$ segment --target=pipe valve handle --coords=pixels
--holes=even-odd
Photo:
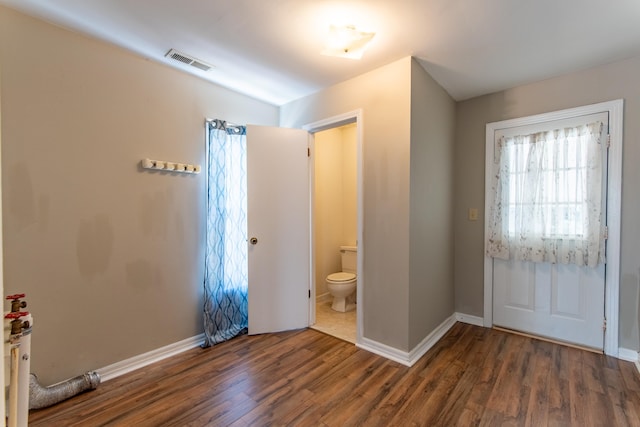
[[[29,315],[29,312],[11,312],[4,315],[5,319],[18,319],[25,316]]]
[[[9,295],[4,298],[7,300],[16,300],[21,298],[25,298],[26,294],[22,293],[23,294],[19,294]]]

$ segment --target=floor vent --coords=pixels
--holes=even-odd
[[[164,56],[176,61],[186,64],[204,71],[208,71],[216,67],[212,66],[214,65],[207,64],[195,58],[183,53],[177,51],[171,48]]]

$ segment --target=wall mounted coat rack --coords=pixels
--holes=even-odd
[[[200,165],[170,162],[169,161],[155,160],[146,158],[141,160],[142,167],[146,169],[161,170],[173,172],[184,173],[192,173],[197,174],[201,172],[201,168]]]

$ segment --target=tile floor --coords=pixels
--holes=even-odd
[[[344,313],[335,311],[331,309],[331,300],[325,301],[320,300],[316,304],[316,322],[311,328],[328,334],[355,344],[356,340],[356,310],[351,311]]]

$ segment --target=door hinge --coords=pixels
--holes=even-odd
[[[607,136],[607,148],[610,148],[611,142],[611,136],[609,133]]]
[[[310,148],[308,146],[307,152],[309,158],[310,156]]]
[[[309,288],[308,294],[309,300],[311,297],[311,291]]]
[[[608,226],[605,226],[604,229],[604,239],[607,240],[609,238],[608,233]]]
[[[607,327],[607,320],[605,317],[603,320],[603,325],[602,327],[603,331],[606,331]]]

